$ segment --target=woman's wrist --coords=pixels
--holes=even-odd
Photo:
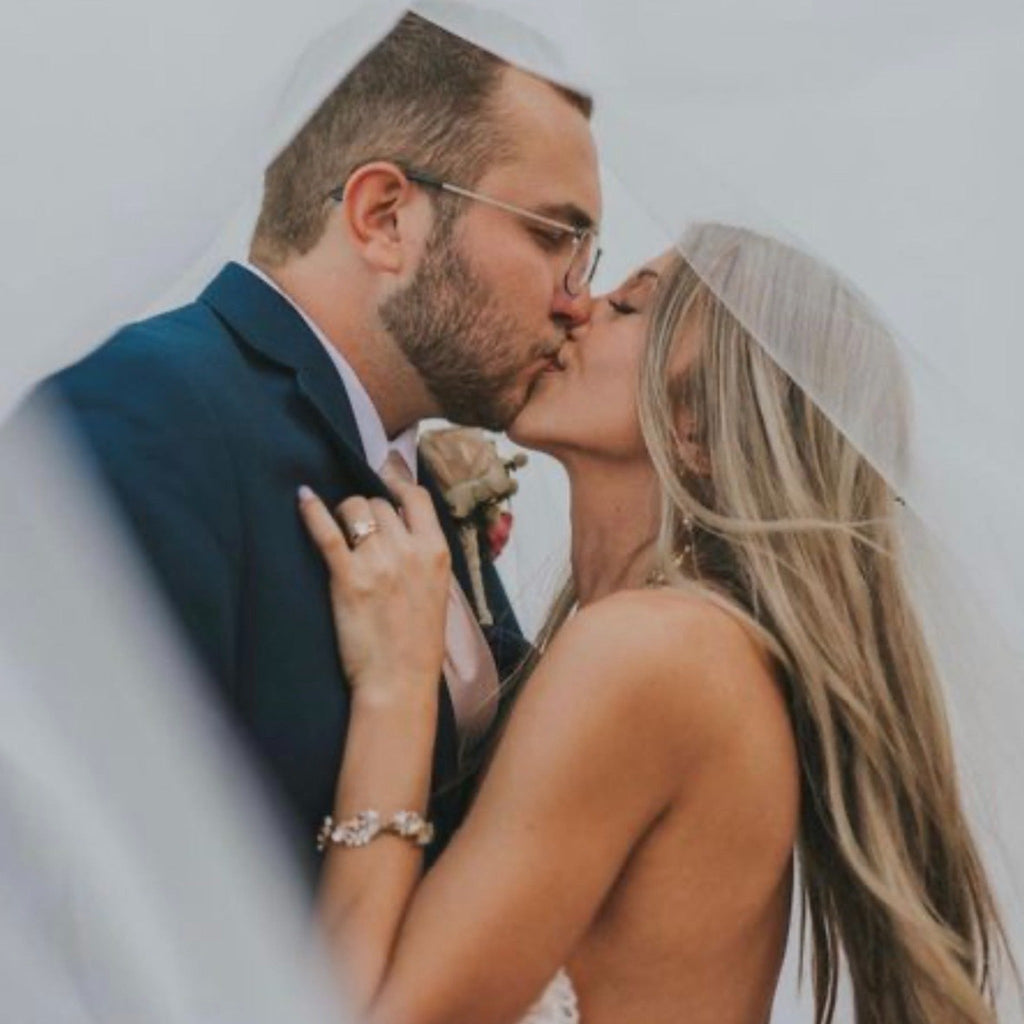
[[[383,720],[415,720],[436,715],[438,706],[440,685],[439,674],[429,682],[410,678],[398,687],[392,680],[378,686],[364,680],[351,688],[350,713],[368,716]]]
[[[343,763],[335,799],[334,816],[343,818],[372,808],[387,814],[402,809],[425,814],[429,797],[438,712],[437,682],[429,688],[421,686],[414,696],[396,697],[394,689],[375,691],[368,687],[353,692]]]

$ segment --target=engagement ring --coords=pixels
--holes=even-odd
[[[363,541],[373,534],[379,531],[380,528],[378,522],[362,520],[354,523],[349,526],[349,533],[353,550],[357,548]]]

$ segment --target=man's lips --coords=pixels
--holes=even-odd
[[[540,351],[527,370],[530,383],[529,385],[531,392],[534,385],[542,379],[552,374],[564,372],[566,367],[562,359],[563,344],[559,343]]]
[[[545,373],[554,372],[561,372],[566,368],[562,356],[562,345],[557,348],[549,351],[543,354],[543,370]]]

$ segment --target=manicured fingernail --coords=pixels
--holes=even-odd
[[[315,497],[314,493],[311,488],[305,485],[301,485],[298,490],[298,498],[300,502],[305,502]]]

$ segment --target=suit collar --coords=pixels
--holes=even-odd
[[[246,345],[279,365],[295,370],[308,368],[318,372],[333,368],[329,357],[300,314],[284,296],[240,264],[232,262],[227,264],[201,294],[199,301],[213,308],[220,318],[226,322]]]
[[[361,491],[368,497],[389,497],[389,492],[375,471],[368,465],[350,400],[336,367],[301,315],[286,298],[238,263],[228,263],[205,290],[198,300],[207,305],[227,324],[239,341],[265,358],[294,373],[299,390],[313,407],[329,432],[347,468],[359,481]],[[468,567],[458,531],[439,488],[421,456],[417,468],[419,481],[430,492],[452,552],[452,571],[466,594],[472,594]]]
[[[297,302],[290,297],[278,284],[259,267],[247,262],[240,265],[282,298],[296,311],[327,354],[341,378],[349,400],[366,460],[373,469],[379,472],[391,450],[397,450],[411,469],[416,465],[416,427],[411,427],[393,440],[389,440],[379,412],[363,383],[348,360]]]
[[[347,468],[356,476],[368,493],[383,497],[383,484],[366,463],[365,453],[350,399],[336,367],[327,352],[298,311],[285,297],[241,265],[229,262],[201,294],[199,301],[210,307],[245,347],[295,375],[297,386],[324,425]]]

